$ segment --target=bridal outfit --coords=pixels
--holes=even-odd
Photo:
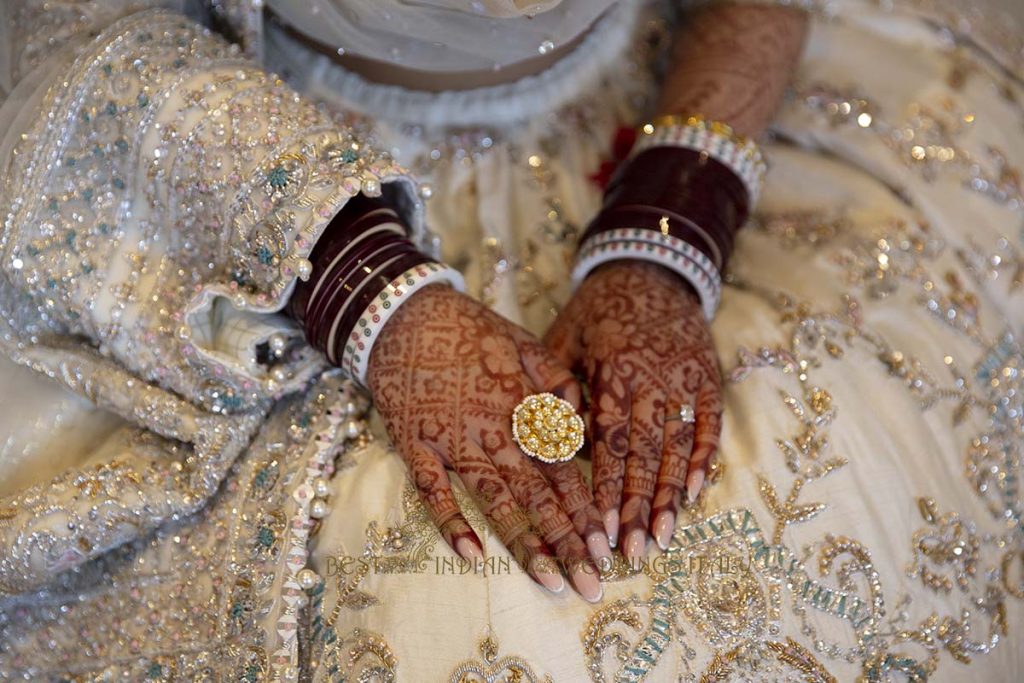
[[[757,214],[740,233],[712,331],[726,380],[721,466],[710,488],[680,517],[668,552],[652,549],[639,569],[620,562],[607,572],[600,604],[545,592],[517,567],[465,495],[459,497],[489,556],[483,566],[466,566],[436,533],[363,390],[325,364],[281,311],[321,231],[351,195],[382,194],[403,213],[422,245],[465,273],[467,292],[540,335],[570,294],[569,270],[577,237],[601,204],[600,175],[616,157],[616,134],[649,116],[666,47],[686,9],[668,4],[585,0],[315,0],[221,0],[199,7],[171,2],[14,0],[0,9],[0,189],[0,346],[0,678],[17,680],[614,681],[1011,681],[1024,672],[1024,527],[1022,523],[1024,252],[1024,50],[999,3],[823,1],[807,3],[813,25],[792,90],[763,147],[770,168]],[[367,78],[346,66],[353,55],[422,77],[423,89]],[[502,71],[530,58],[547,62],[538,72],[509,81]],[[430,88],[430,77],[481,83],[471,89]]]

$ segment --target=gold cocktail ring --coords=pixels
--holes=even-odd
[[[512,414],[512,431],[514,440],[527,455],[547,463],[565,462],[572,459],[584,444],[584,423],[571,403],[550,393],[540,393],[527,396],[517,405]]]

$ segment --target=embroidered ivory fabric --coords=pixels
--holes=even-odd
[[[540,333],[569,294],[567,269],[575,239],[600,202],[595,176],[619,128],[640,122],[656,91],[654,67],[681,15],[660,4],[608,3],[269,3],[296,25],[317,6],[345,18],[323,31],[376,25],[380,50],[422,48],[438,71],[452,68],[428,47],[432,17],[528,25],[527,35],[463,44],[458,60],[502,63],[536,52],[543,22],[594,6],[594,15],[546,38],[558,43],[591,26],[579,46],[547,71],[508,85],[434,95],[371,83],[306,49],[262,17],[261,3],[223,1],[199,8],[126,1],[5,3],[0,32],[2,206],[0,375],[0,677],[30,680],[394,680],[398,681],[1017,680],[1024,667],[1024,530],[1022,522],[1024,251],[1024,60],[1019,35],[989,2],[983,12],[927,2],[808,2],[814,25],[794,86],[764,149],[771,165],[759,212],[741,234],[713,332],[727,381],[721,476],[679,523],[669,552],[652,551],[642,572],[616,567],[600,605],[542,592],[513,562],[464,500],[490,557],[483,570],[463,567],[433,530],[364,395],[324,367],[277,312],[325,222],[354,192],[391,193],[416,225],[426,200],[424,239],[464,272],[473,295]],[[269,359],[260,350],[273,335],[285,335],[286,353]],[[243,46],[232,47],[196,20],[223,25]],[[423,31],[405,39],[398,19],[423,16]]]

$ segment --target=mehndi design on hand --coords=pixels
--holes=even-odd
[[[511,415],[517,404],[528,395],[549,390],[579,407],[581,390],[569,372],[531,335],[470,298],[444,287],[433,286],[423,289],[398,310],[382,332],[371,357],[368,377],[374,400],[395,445],[409,467],[415,487],[447,543],[466,559],[481,557],[482,544],[458,508],[445,468],[454,470],[505,545],[538,582],[556,593],[565,585],[557,566],[563,566],[578,591],[589,600],[599,600],[602,592],[594,562],[610,562],[610,551],[599,513],[578,466],[572,462],[545,464],[527,457],[513,441]]]
[[[547,335],[548,346],[565,365],[581,369],[591,386],[590,422],[593,451],[595,497],[613,545],[621,537],[626,556],[632,560],[643,553],[648,529],[662,548],[667,548],[684,490],[692,502],[703,486],[709,461],[718,448],[722,406],[718,361],[699,299],[680,277],[660,266],[640,261],[617,261],[604,266],[589,275]],[[678,413],[684,403],[695,407],[695,423],[666,418]]]

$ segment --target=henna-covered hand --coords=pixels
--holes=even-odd
[[[559,567],[563,566],[578,592],[590,601],[600,600],[602,591],[594,562],[609,563],[611,553],[600,515],[576,463],[545,464],[527,457],[513,441],[510,418],[516,405],[527,395],[548,390],[579,406],[581,394],[575,379],[533,336],[466,296],[444,286],[430,286],[413,295],[388,321],[375,344],[370,358],[368,380],[375,403],[397,448],[407,464],[418,493],[447,543],[462,557],[474,560],[482,556],[480,540],[463,517],[453,494],[446,467],[455,471],[501,540],[536,581],[556,593],[565,586]]]
[[[684,489],[692,502],[703,486],[709,461],[718,446],[722,411],[720,373],[707,322],[696,294],[680,277],[659,265],[638,261],[616,261],[600,267],[587,277],[545,338],[549,349],[568,367],[582,370],[590,385],[590,426],[593,445],[593,474],[595,497],[613,546],[622,538],[625,555],[631,560],[643,554],[649,530],[662,549],[668,546]],[[680,404],[694,405],[696,423],[666,418],[678,413]]]

